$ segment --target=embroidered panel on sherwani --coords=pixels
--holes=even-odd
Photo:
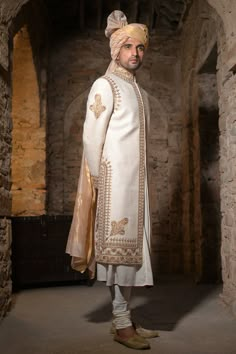
[[[133,76],[122,68],[118,71],[96,80],[90,92],[87,105],[87,112],[83,135],[85,155],[92,175],[98,178],[98,199],[95,232],[95,253],[97,262],[108,264],[123,264],[138,265],[142,264],[143,246],[144,202],[144,193],[146,162],[146,122],[143,95]],[[98,106],[99,119],[95,116]],[[94,97],[99,97],[96,102]]]

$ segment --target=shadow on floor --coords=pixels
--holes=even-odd
[[[191,279],[180,277],[164,277],[160,278],[156,285],[151,288],[134,288],[133,292],[131,308],[132,310],[132,319],[136,322],[147,328],[158,328],[159,330],[172,331],[183,317],[192,311],[209,296],[214,293],[218,296],[221,292],[222,288],[222,284],[195,284]],[[86,314],[85,318],[90,322],[99,323],[110,321],[112,317],[111,314],[112,309],[109,300],[99,307]]]

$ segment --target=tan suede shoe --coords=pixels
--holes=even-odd
[[[131,337],[127,339],[122,338],[116,333],[114,336],[114,341],[116,341],[125,346],[134,349],[139,349],[141,350],[150,349],[150,345],[148,341],[142,337],[136,334],[135,334]]]
[[[135,329],[137,334],[142,337],[145,338],[152,338],[159,337],[159,332],[157,330],[153,330],[147,329],[144,328],[139,325],[133,323],[133,325]],[[112,324],[111,329],[111,334],[115,334],[116,332],[116,330],[114,324]]]
[[[140,326],[141,325],[134,324],[134,327],[138,335],[139,334],[141,337],[146,338],[152,338],[159,337],[159,332],[156,330],[146,329]]]

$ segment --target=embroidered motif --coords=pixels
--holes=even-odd
[[[89,107],[92,112],[94,112],[94,114],[97,120],[101,114],[101,113],[105,111],[106,107],[102,105],[101,96],[100,94],[96,94],[95,96],[95,100],[94,104],[90,105],[90,107]]]
[[[112,229],[111,232],[110,236],[114,236],[119,234],[121,235],[125,235],[125,226],[128,222],[128,218],[123,218],[123,219],[117,222],[118,221],[112,221],[111,224]]]
[[[117,111],[119,109],[121,102],[121,95],[118,86],[113,79],[109,76],[103,76],[109,83],[111,87],[114,99],[114,111]]]
[[[106,160],[102,160],[100,167],[99,180],[99,188],[98,203],[97,210],[99,210],[98,219],[98,239],[96,245],[97,250],[97,254],[101,254],[104,247],[103,242],[104,242],[104,238],[107,239],[109,235],[110,223],[111,198],[111,191],[112,171],[112,167],[110,162]]]

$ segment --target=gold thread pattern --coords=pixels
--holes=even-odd
[[[110,236],[114,236],[119,234],[121,235],[125,235],[125,225],[128,224],[128,218],[123,218],[122,220],[118,221],[112,221],[111,224],[112,229],[111,230]]]
[[[95,102],[89,107],[92,112],[94,112],[94,114],[97,120],[100,117],[101,113],[105,111],[106,107],[102,105],[101,95],[99,94],[95,94]]]
[[[112,170],[111,163],[107,160],[102,160],[100,167],[99,180],[98,191],[99,189],[98,201],[98,205],[97,210],[99,211],[98,216],[98,227],[97,238],[95,246],[97,255],[101,255],[104,249],[104,241],[109,235],[110,220],[111,200],[111,188]]]
[[[146,141],[145,136],[146,136],[145,121],[145,117],[143,100],[141,95],[140,90],[136,82],[133,82],[133,87],[138,101],[139,111],[140,134],[139,137],[140,160],[139,169],[139,185],[138,208],[138,244],[142,244],[143,236],[144,209],[144,196],[145,190],[144,192],[145,170]]]
[[[124,80],[131,83],[135,81],[135,77],[134,74],[133,74],[125,69],[119,66],[119,68],[118,66],[114,72],[114,74],[118,76]]]
[[[107,80],[109,83],[111,87],[114,99],[114,111],[117,111],[119,109],[121,102],[121,95],[118,86],[113,79],[109,76],[103,76],[103,78]]]

